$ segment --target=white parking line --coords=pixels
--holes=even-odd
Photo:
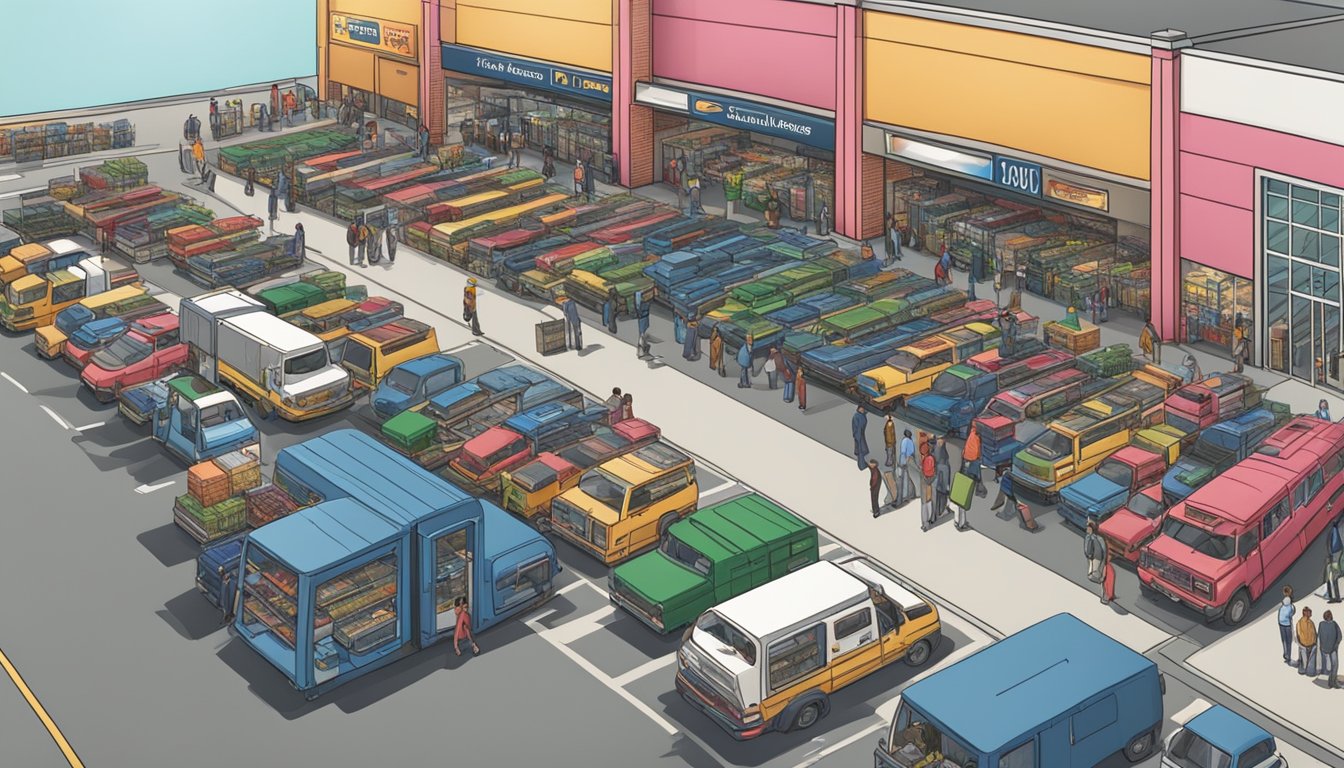
[[[2,377],[8,381],[25,394],[29,394],[29,390],[26,387],[11,376],[8,373],[0,372],[0,377]]]
[[[652,660],[640,666],[621,675],[614,680],[615,684],[622,687],[626,686],[635,681],[674,663],[676,659],[676,652]]]
[[[604,620],[614,615],[615,606],[608,604],[592,612],[546,630],[548,638],[566,645],[601,629]]]
[[[825,758],[838,751],[885,728],[886,722],[879,722],[832,745],[819,751],[815,755],[798,764],[795,768],[808,768],[820,762]]]
[[[1195,717],[1210,708],[1212,704],[1202,698],[1196,698],[1190,705],[1170,717],[1171,722],[1179,726],[1183,726]]]
[[[832,542],[824,545],[819,548],[819,556],[824,558],[827,555],[842,548],[840,544]]]
[[[73,428],[78,432],[82,432],[98,428],[104,426],[107,422],[100,421],[95,423]]]
[[[653,709],[618,685],[608,676],[572,649],[555,639],[547,628],[541,625],[535,620],[530,620],[525,623],[543,639],[567,657],[591,676],[614,692],[664,730],[670,737],[678,734],[678,729]]]
[[[580,577],[580,579],[561,588],[556,591],[556,596],[565,594],[575,589],[586,586],[591,587],[596,590],[600,591],[595,584],[588,580]]]
[[[152,485],[148,484],[144,484],[134,489],[137,494],[148,494],[169,486],[175,484],[176,480],[171,480]]]
[[[54,421],[64,430],[69,430],[72,426],[49,407],[45,405],[40,405],[40,408]]]

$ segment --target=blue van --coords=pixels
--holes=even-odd
[[[1058,768],[1094,766],[1119,751],[1132,763],[1152,756],[1160,740],[1165,682],[1155,663],[1071,615],[1059,614],[1014,634],[905,688],[887,737],[880,741],[874,757],[876,767],[895,768],[951,764],[968,768]]]
[[[1272,735],[1250,721],[1222,706],[1215,705],[1193,718],[1169,736],[1166,742],[1162,758],[1162,768],[1288,768],[1288,763],[1277,751],[1277,745]]]

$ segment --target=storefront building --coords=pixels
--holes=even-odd
[[[815,225],[825,212],[823,227],[851,236],[857,235],[858,82],[857,7],[845,2],[801,0],[623,0],[631,15],[628,57],[634,93],[630,93],[629,186],[663,183],[682,188],[695,183],[735,202],[738,212],[764,211],[774,200],[783,218]]]
[[[438,35],[425,35],[422,0],[318,0],[318,28],[319,95],[329,102],[353,104],[368,112],[415,130],[421,124],[422,84],[421,58],[428,39]]]
[[[1020,267],[1026,290],[1074,305],[1106,289],[1112,305],[1143,312],[1148,306],[1150,227],[1151,58],[1149,41],[1024,25],[1011,19],[903,4],[890,10],[863,11],[864,120],[862,130],[862,236],[882,237],[885,223],[894,218],[907,246],[912,242],[935,254],[947,247],[957,268],[970,269],[986,284],[1001,271],[1010,287]]]
[[[1175,185],[1179,206],[1178,257],[1183,277],[1178,296],[1165,297],[1179,315],[1181,340],[1198,342],[1224,355],[1230,354],[1237,320],[1248,333],[1252,363],[1324,387],[1344,391],[1341,291],[1341,202],[1344,198],[1344,69],[1327,54],[1344,33],[1344,21],[1294,28],[1182,50],[1179,61],[1179,173]]]

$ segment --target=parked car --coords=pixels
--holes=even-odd
[[[179,339],[179,317],[170,312],[135,322],[127,333],[103,349],[93,354],[81,373],[81,379],[100,402],[109,403],[115,400],[121,389],[147,382],[186,365],[188,358],[188,346]]]
[[[1185,723],[1166,739],[1162,756],[1162,768],[1288,768],[1288,763],[1278,752],[1277,744],[1273,736],[1262,728],[1221,705],[1213,705]]]
[[[1089,521],[1098,522],[1107,518],[1138,490],[1159,482],[1167,466],[1163,456],[1131,445],[1122,448],[1099,463],[1096,471],[1059,490],[1060,504],[1058,511],[1061,518],[1079,528],[1083,528]]]
[[[1169,506],[1185,498],[1218,474],[1246,458],[1271,434],[1278,424],[1278,419],[1267,409],[1259,408],[1212,426],[1201,433],[1190,451],[1186,452],[1164,476],[1162,482],[1162,491],[1165,504]]]
[[[1161,483],[1154,483],[1131,495],[1125,505],[1100,523],[1098,533],[1104,537],[1110,552],[1133,563],[1138,561],[1141,548],[1155,537],[1161,529],[1168,507],[1164,501]]]
[[[377,386],[372,399],[374,412],[381,418],[387,419],[406,409],[427,401],[461,382],[463,378],[463,368],[460,358],[444,353],[437,353],[417,358],[395,366]]]

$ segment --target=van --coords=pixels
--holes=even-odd
[[[768,731],[801,731],[814,725],[831,710],[830,697],[840,689],[900,660],[918,668],[930,660],[941,639],[939,610],[878,570],[870,561],[857,557],[839,562],[822,561],[786,575],[708,610],[685,632],[677,657],[676,689],[682,698],[740,741],[756,737]]]
[[[672,524],[697,508],[699,493],[694,464],[690,457],[666,443],[659,441],[608,461],[584,474],[577,485],[553,500],[551,508],[551,529],[583,551],[610,565],[624,560],[657,543]]]
[[[1162,727],[1165,680],[1152,661],[1069,614],[1058,614],[997,642],[905,688],[886,738],[879,740],[874,763],[879,768],[956,765],[960,768],[1057,768],[1061,766],[1096,766],[1119,751],[1131,763],[1140,762],[1155,753]]]
[[[819,560],[817,528],[754,492],[701,510],[671,525],[656,550],[639,556],[615,568],[609,579],[609,595],[612,603],[628,611],[640,621],[663,634],[682,629],[709,608]]]
[[[375,389],[383,377],[397,365],[415,358],[440,352],[435,329],[427,324],[415,320],[403,318],[361,332],[348,335],[333,347],[333,356],[349,371],[356,386],[371,390]]]

